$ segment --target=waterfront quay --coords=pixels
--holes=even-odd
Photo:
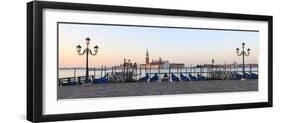
[[[91,98],[110,97],[133,96],[140,96],[159,95],[163,95],[186,94],[202,93],[235,92],[258,91],[258,79],[248,79],[246,80],[219,80],[197,81],[189,81],[167,82],[140,82],[118,83],[103,83],[91,85],[71,86],[64,86],[56,88],[58,92],[57,99],[68,99]]]

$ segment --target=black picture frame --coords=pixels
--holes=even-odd
[[[272,50],[273,43],[272,39],[273,35],[273,17],[271,16],[260,15],[238,14],[229,13],[207,12],[197,11],[175,10],[168,9],[148,8],[132,7],[118,6],[100,5],[86,4],[74,3],[52,2],[38,1],[35,1],[27,3],[27,120],[34,122],[57,121],[70,120],[87,119],[128,116],[147,115],[163,114],[176,113],[193,112],[210,111],[219,110],[242,109],[248,108],[271,107],[273,106],[273,99],[272,90],[273,84],[272,80],[273,76],[272,72],[273,64],[273,48]],[[43,45],[42,40],[42,19],[43,15],[42,10],[46,8],[54,9],[77,10],[109,12],[125,13],[140,14],[159,15],[180,16],[195,17],[214,18],[246,20],[251,20],[264,21],[268,22],[268,101],[264,102],[252,103],[230,104],[218,105],[196,106],[182,107],[167,107],[152,109],[124,110],[120,111],[93,112],[89,113],[77,113],[50,115],[43,115],[43,101],[42,88],[43,90],[42,79],[43,70],[42,63],[43,53],[42,49]]]

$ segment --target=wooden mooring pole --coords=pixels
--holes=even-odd
[[[171,74],[170,76],[171,72],[171,69],[169,65],[169,82],[170,80]]]

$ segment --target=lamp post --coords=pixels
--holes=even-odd
[[[98,50],[99,47],[96,45],[94,47],[94,54],[92,51],[89,47],[90,41],[91,40],[88,36],[85,40],[86,40],[86,47],[83,51],[82,53],[81,51],[81,47],[82,49],[81,45],[77,45],[76,47],[77,49],[78,55],[82,55],[86,54],[86,82],[89,82],[89,77],[88,62],[88,58],[89,54],[93,56],[95,56],[97,54]]]
[[[246,51],[245,48],[245,44],[243,41],[242,45],[242,49],[241,53],[239,48],[236,48],[236,51],[238,56],[242,56],[243,64],[243,79],[245,79],[245,56],[249,56],[250,54],[250,49],[249,47]]]

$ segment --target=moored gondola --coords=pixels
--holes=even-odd
[[[235,78],[239,80],[243,78],[243,75],[240,74],[236,72],[235,74]]]
[[[179,78],[175,75],[172,73],[171,79],[173,80],[171,81],[179,81]]]
[[[195,81],[198,79],[194,76],[190,74],[189,75],[190,80]]]
[[[69,86],[78,85],[78,84],[75,80],[75,78],[67,78],[59,80],[61,81],[61,86]]]
[[[185,76],[182,74],[180,74],[180,79],[183,81],[189,81],[189,78]]]
[[[258,79],[258,75],[253,73],[245,73],[245,78],[250,79]]]
[[[151,79],[150,77],[150,82],[153,82],[158,81],[159,77],[156,73],[155,73],[153,77]]]
[[[145,77],[140,78],[139,81],[148,81],[150,77],[148,73],[146,73]]]
[[[169,81],[169,77],[166,72],[165,74],[164,72],[163,79],[162,77],[161,81]]]
[[[92,82],[93,83],[104,83],[108,82],[108,78],[105,76],[97,79],[93,79]]]
[[[202,81],[203,80],[207,80],[207,78],[199,74],[197,74],[197,80]]]

